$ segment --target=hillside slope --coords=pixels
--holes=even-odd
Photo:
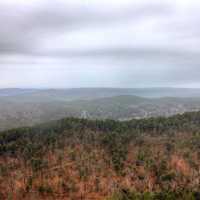
[[[52,97],[48,96],[42,99],[33,92],[28,91],[25,95],[20,93],[18,97],[8,96],[0,98],[0,130],[2,130],[24,126],[30,126],[41,123],[66,117],[70,117],[94,119],[111,119],[123,121],[133,119],[145,118],[161,116],[169,116],[181,113],[200,110],[200,98],[171,98],[167,97],[159,98],[146,98],[130,95],[124,95],[111,97],[107,97],[90,100],[80,100],[68,101],[61,95],[52,92]],[[35,97],[31,96],[34,93]]]
[[[153,200],[165,199],[180,200],[185,199],[189,200],[198,199],[199,184],[200,180],[199,170],[200,162],[200,112],[194,112],[175,116],[168,118],[154,118],[119,122],[111,120],[97,120],[93,121],[84,119],[68,118],[51,122],[30,128],[23,128],[10,130],[0,133],[0,199],[50,199],[119,200],[133,200],[138,199]]]

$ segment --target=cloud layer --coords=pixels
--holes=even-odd
[[[200,4],[195,0],[168,0],[164,1],[152,0],[95,0],[91,1],[87,0],[32,0],[28,1],[22,0],[9,0],[4,2],[0,2],[0,23],[2,27],[0,31],[0,87],[132,87],[165,86],[200,87],[200,82],[199,78],[200,72],[200,52],[199,48],[200,42],[200,30],[199,26],[200,16],[199,12]]]

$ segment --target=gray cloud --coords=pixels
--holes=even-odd
[[[63,32],[67,33],[75,29],[76,30],[84,29],[84,27],[103,26],[106,24],[119,23],[128,20],[137,21],[146,17],[151,16],[163,15],[169,13],[172,9],[167,5],[151,3],[142,5],[138,4],[131,4],[120,9],[116,9],[112,7],[99,7],[95,4],[91,6],[87,4],[82,3],[75,5],[68,3],[66,4],[61,1],[41,1],[44,3],[40,3],[30,6],[31,5],[9,4],[2,4],[0,8],[0,23],[4,26],[0,31],[0,52],[2,53],[37,54],[40,49],[39,43],[42,39],[50,36],[54,37],[55,34],[59,32]]]
[[[199,77],[200,73],[200,51],[198,47],[200,44],[200,39],[199,35],[200,31],[198,24],[200,17],[199,11],[200,5],[197,1],[193,0],[187,2],[179,0],[168,0],[163,2],[156,0],[116,0],[106,1],[95,0],[91,2],[84,2],[81,0],[68,1],[60,0],[34,0],[26,1],[8,0],[8,2],[0,2],[0,22],[1,26],[0,33],[0,87],[41,87],[74,87],[107,86],[116,87],[159,86],[194,85],[200,85]],[[98,76],[98,74],[103,74],[104,78]],[[50,83],[53,78],[54,82]],[[28,78],[23,79],[24,76]]]

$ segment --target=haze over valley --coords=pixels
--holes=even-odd
[[[92,119],[110,119],[123,121],[127,120],[163,116],[168,117],[177,114],[181,114],[185,112],[198,111],[200,110],[200,89],[157,88],[129,89],[105,88],[85,88],[80,89],[0,89],[0,130],[9,129],[24,126],[28,126],[42,123],[67,117],[72,117]]]

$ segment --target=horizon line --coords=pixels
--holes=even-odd
[[[153,86],[151,87],[0,87],[0,90],[8,89],[6,90],[13,89],[27,89],[44,90],[63,90],[80,89],[200,89],[200,87],[175,87],[169,86],[171,87],[167,86]]]

